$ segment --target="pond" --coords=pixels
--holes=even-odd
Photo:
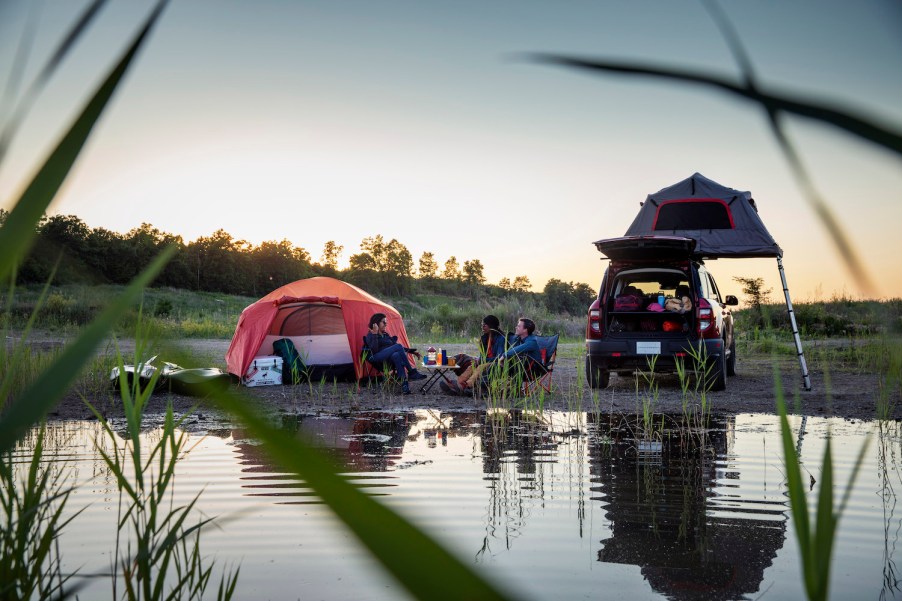
[[[314,437],[328,453],[343,463],[355,483],[418,524],[461,558],[518,598],[736,599],[740,598],[801,599],[804,595],[797,545],[786,493],[778,417],[771,415],[712,416],[705,430],[674,416],[654,415],[655,433],[644,437],[641,417],[569,412],[415,412],[285,417],[283,427],[299,436]],[[240,565],[237,599],[395,599],[405,594],[297,478],[272,467],[257,444],[238,428],[195,421],[186,425],[190,450],[179,463],[174,490],[175,504],[185,504],[199,491],[198,515],[217,516],[217,526],[203,532],[203,552],[217,560],[215,571]],[[902,426],[898,423],[790,417],[812,506],[821,479],[820,467],[825,441],[832,436],[837,501],[848,480],[860,447],[871,438],[865,459],[841,522],[835,546],[831,598],[880,599],[902,597],[898,568],[901,521],[896,511],[897,491],[901,490]],[[76,484],[67,511],[83,510],[64,530],[60,543],[65,568],[84,575],[109,572],[115,537],[118,491],[93,443],[103,433],[97,421],[50,422],[44,457]],[[108,578],[92,578],[80,598],[109,598],[112,587]],[[434,573],[436,597],[444,597],[455,584]],[[31,435],[16,452],[21,467],[29,459]],[[148,442],[159,434],[151,428],[141,435]]]

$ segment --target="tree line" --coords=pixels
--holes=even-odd
[[[416,262],[407,247],[396,239],[386,241],[381,234],[364,238],[357,253],[351,255],[347,269],[339,269],[338,262],[345,248],[333,241],[327,241],[318,260],[314,260],[308,251],[286,240],[265,242],[255,245],[235,238],[222,229],[187,243],[180,236],[164,232],[146,223],[123,234],[99,227],[91,228],[75,215],[55,215],[41,219],[36,228],[36,242],[17,272],[16,281],[20,284],[40,284],[52,279],[55,284],[128,284],[166,246],[175,246],[177,252],[153,284],[157,286],[257,297],[295,280],[316,276],[336,277],[373,293],[397,296],[415,293],[434,293],[477,297],[511,294],[531,294],[531,283],[526,274],[503,278],[496,284],[488,283],[480,259],[459,260],[453,255],[440,265],[433,252],[423,252]],[[541,294],[549,310],[577,315],[585,312],[595,293],[589,285],[550,279]],[[0,208],[0,227],[10,214]]]

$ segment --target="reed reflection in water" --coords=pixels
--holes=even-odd
[[[317,442],[345,469],[347,477],[415,521],[459,555],[526,598],[566,598],[601,595],[630,598],[719,599],[745,598],[794,599],[802,597],[798,555],[786,501],[776,416],[767,415],[713,416],[705,428],[687,426],[680,416],[654,416],[652,429],[635,416],[512,411],[450,413],[421,410],[334,416],[289,416],[283,422],[285,429]],[[228,518],[206,534],[205,548],[215,552],[219,561],[241,563],[238,598],[396,598],[400,593],[297,477],[274,468],[256,443],[233,426],[192,422],[192,449],[178,466],[176,496],[186,500],[203,487],[198,513]],[[901,524],[895,507],[900,482],[900,424],[793,418],[804,469],[817,481],[820,455],[829,428],[832,432],[838,483],[842,481],[865,434],[873,430],[878,437],[839,528],[833,598],[895,598],[900,596],[896,554]],[[92,445],[99,432],[96,422],[54,422],[47,431],[48,456],[54,469],[69,470],[77,487],[68,509],[87,508],[63,535],[61,543],[67,568],[94,574],[105,570],[115,527],[115,487]],[[103,597],[110,587],[94,581],[84,594]],[[29,455],[27,439],[16,451],[22,463]],[[437,586],[452,586],[436,574]],[[149,442],[156,434],[152,428],[143,435]]]

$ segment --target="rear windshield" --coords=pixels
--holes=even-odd
[[[644,297],[653,298],[661,295],[666,298],[688,296],[692,299],[691,289],[686,274],[679,270],[643,269],[637,269],[620,272],[616,275],[610,293],[611,299],[624,294],[637,294]]]

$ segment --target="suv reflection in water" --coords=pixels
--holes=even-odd
[[[677,427],[661,432],[660,445],[645,446],[634,435],[642,430],[635,416],[591,415],[590,431],[595,430],[590,452],[593,499],[603,502],[613,535],[602,541],[597,560],[603,562],[636,565],[653,589],[673,599],[737,599],[759,591],[764,573],[784,544],[787,518],[785,504],[758,502],[759,508],[749,509],[749,501],[714,492],[730,486],[716,481],[738,476],[729,472],[730,435],[734,422],[734,417],[711,417],[708,429],[701,440],[688,429]],[[657,415],[653,422],[678,423],[683,419]],[[730,512],[755,513],[757,519],[731,517]]]

